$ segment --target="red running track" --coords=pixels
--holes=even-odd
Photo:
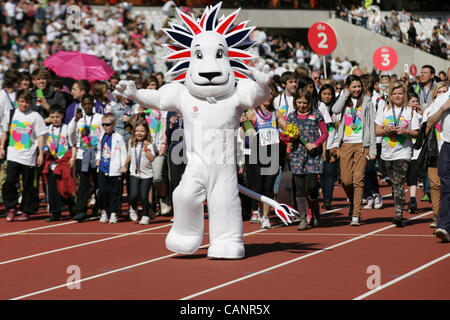
[[[142,226],[124,219],[115,225],[101,224],[96,219],[85,223],[75,223],[70,220],[46,224],[44,214],[34,216],[32,221],[7,223],[4,218],[0,220],[0,299],[75,300],[79,299],[122,300],[284,300],[329,299],[343,300],[360,299],[415,299],[448,300],[450,296],[450,245],[440,242],[429,227],[432,215],[429,203],[420,202],[421,212],[415,215],[404,214],[410,222],[403,228],[396,228],[391,222],[394,211],[391,197],[384,198],[384,208],[380,210],[363,210],[361,227],[350,227],[347,215],[348,210],[342,187],[335,188],[335,209],[323,214],[320,227],[297,232],[297,225],[282,226],[276,217],[272,216],[273,229],[263,230],[256,224],[244,223],[246,259],[232,261],[207,259],[208,230],[206,217],[204,245],[193,255],[185,256],[172,253],[165,248],[164,239],[170,228],[170,217],[157,216],[150,225]],[[78,288],[70,289],[66,283],[74,278],[70,266],[76,266],[80,272]],[[382,194],[390,194],[390,187],[382,186]]]

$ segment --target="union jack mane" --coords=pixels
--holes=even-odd
[[[171,77],[173,81],[184,81],[188,69],[190,64],[191,52],[191,44],[194,37],[203,32],[210,31],[214,31],[224,36],[228,47],[228,57],[230,61],[230,65],[234,73],[236,78],[249,78],[248,74],[249,70],[245,63],[239,61],[254,59],[255,57],[245,51],[253,46],[255,42],[248,40],[249,36],[256,27],[246,27],[249,21],[245,21],[234,25],[234,23],[240,11],[240,8],[225,17],[218,18],[218,14],[221,7],[221,2],[213,6],[207,7],[202,15],[197,21],[177,8],[178,17],[183,21],[184,27],[173,23],[169,23],[170,28],[162,29],[175,43],[162,45],[172,52],[163,59],[170,61],[178,61],[165,75]]]

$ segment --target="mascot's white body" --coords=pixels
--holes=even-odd
[[[203,202],[207,198],[209,224],[210,244],[208,251],[208,258],[231,259],[239,259],[245,256],[242,215],[239,193],[235,157],[235,133],[240,123],[240,117],[244,111],[262,104],[270,95],[269,85],[274,74],[267,69],[260,71],[253,68],[249,70],[255,81],[242,77],[243,74],[230,66],[230,55],[248,59],[252,57],[240,49],[231,50],[228,45],[230,41],[226,36],[239,10],[219,22],[216,17],[220,4],[212,8],[207,8],[201,22],[196,22],[191,18],[178,11],[179,16],[190,29],[179,30],[183,28],[176,25],[177,29],[164,30],[176,41],[178,46],[169,46],[175,53],[165,58],[182,60],[168,72],[179,76],[174,81],[183,80],[185,85],[175,81],[165,85],[158,90],[137,89],[132,81],[121,81],[116,88],[116,93],[134,100],[143,107],[182,113],[184,128],[184,135],[188,162],[180,184],[173,193],[174,223],[166,239],[166,247],[172,251],[184,254],[193,254],[202,243],[204,231],[204,212]],[[239,37],[246,38],[253,28],[245,28],[246,23],[232,33],[242,32]],[[191,34],[190,39],[184,46],[179,44],[177,35],[186,36],[187,32]],[[242,64],[238,67],[244,69],[246,65]],[[236,76],[242,78],[236,82]],[[239,43],[233,39],[234,44]]]

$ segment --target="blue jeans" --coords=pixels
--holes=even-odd
[[[439,174],[441,184],[440,189],[441,197],[438,216],[437,219],[437,227],[444,229],[448,232],[450,232],[450,143],[445,142],[443,145],[440,152],[438,160],[438,176]]]

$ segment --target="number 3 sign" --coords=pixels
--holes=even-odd
[[[381,71],[389,71],[393,69],[397,64],[398,58],[396,51],[390,47],[381,47],[377,49],[373,55],[373,62],[376,68],[380,70]]]
[[[337,40],[336,35],[334,31],[331,26],[323,22],[318,22],[313,24],[308,31],[308,41],[313,51],[320,55],[328,55],[332,53],[335,49],[337,45]]]

